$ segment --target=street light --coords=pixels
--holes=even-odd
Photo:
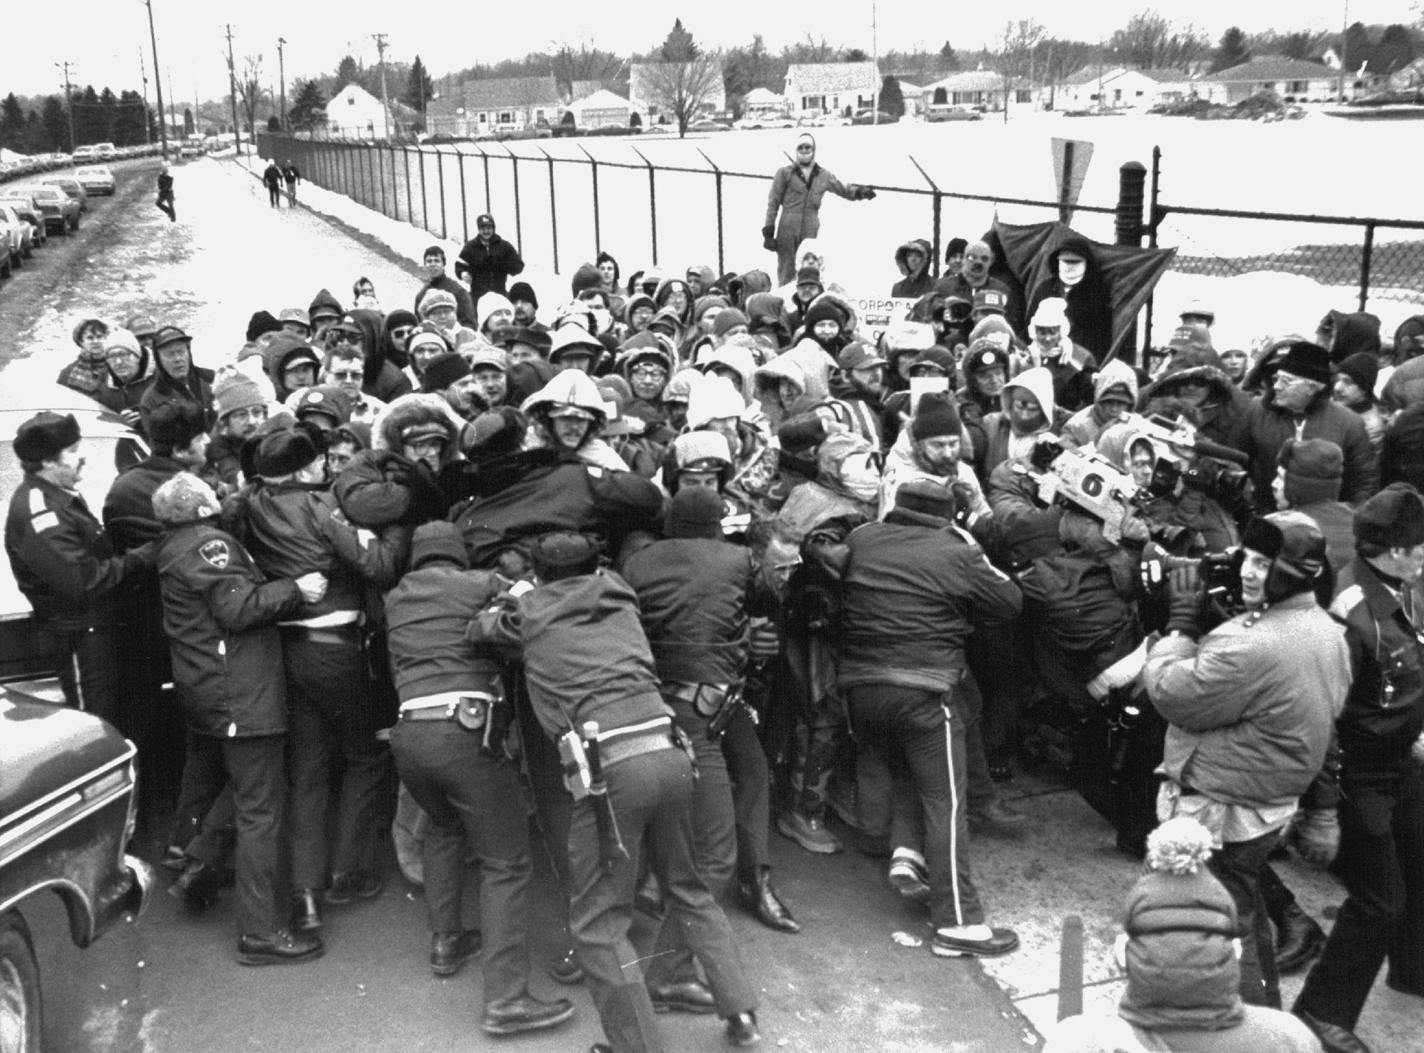
[[[287,119],[287,108],[285,90],[284,59],[283,47],[287,42],[280,36],[277,41],[277,45],[279,56],[280,109],[280,125],[284,134],[288,132]]]

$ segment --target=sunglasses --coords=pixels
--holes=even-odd
[[[403,338],[407,337],[414,331],[414,327],[408,326],[394,327],[390,332],[392,337],[399,338]]]

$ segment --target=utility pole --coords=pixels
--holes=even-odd
[[[147,89],[148,81],[144,57],[140,45],[139,50],[144,109],[142,118],[144,127],[144,145],[151,145],[151,129],[149,115]]]
[[[71,63],[67,60],[53,64],[63,72],[66,101],[66,108],[68,115],[69,145],[69,153],[73,153],[76,145],[74,127],[74,122],[71,91],[72,91],[69,73]]]
[[[152,0],[144,0],[147,8],[153,57],[155,69],[155,81],[157,106],[160,122],[161,154],[163,158],[167,160],[167,126],[164,110],[159,60],[158,58],[152,8]]]
[[[285,91],[284,58],[283,46],[287,43],[284,38],[278,37],[277,44],[279,56],[280,113],[280,125],[283,132],[288,133],[287,118],[287,107]]]
[[[232,32],[230,23],[225,25],[228,50],[228,61],[230,88],[231,107],[234,129],[236,153],[240,159],[242,155],[241,131],[238,119],[236,81],[234,61],[232,47]]]
[[[385,139],[390,141],[389,107],[384,56],[386,46],[386,33],[376,33],[371,35],[376,43],[380,70]]]
[[[872,94],[872,125],[878,125],[879,99],[881,84],[880,72],[878,65],[878,28],[877,7],[876,3],[872,2],[872,53],[874,68],[874,86]]]

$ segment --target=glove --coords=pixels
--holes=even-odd
[[[1178,631],[1195,639],[1201,632],[1200,620],[1203,594],[1198,569],[1195,564],[1173,568],[1168,579],[1170,600],[1167,627],[1169,632]]]
[[[1334,809],[1306,809],[1297,814],[1288,832],[1287,838],[1302,858],[1319,868],[1326,868],[1336,859],[1340,845],[1340,830],[1337,813]]]
[[[955,511],[953,517],[953,522],[962,528],[969,529],[974,519],[975,490],[970,484],[963,482],[956,482],[949,489],[955,505]]]
[[[776,251],[776,243],[774,233],[774,226],[768,225],[762,228],[763,246],[766,251]]]
[[[866,186],[862,186],[857,188],[855,195],[855,200],[874,200],[877,195],[873,187]]]

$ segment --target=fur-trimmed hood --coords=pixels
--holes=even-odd
[[[456,417],[453,410],[442,396],[435,394],[413,393],[397,397],[379,414],[372,426],[372,450],[379,452],[401,452],[403,444],[400,437],[404,430],[414,425],[435,423],[443,426],[449,439],[442,456],[442,463],[448,463],[457,458],[460,434],[465,424]]]

